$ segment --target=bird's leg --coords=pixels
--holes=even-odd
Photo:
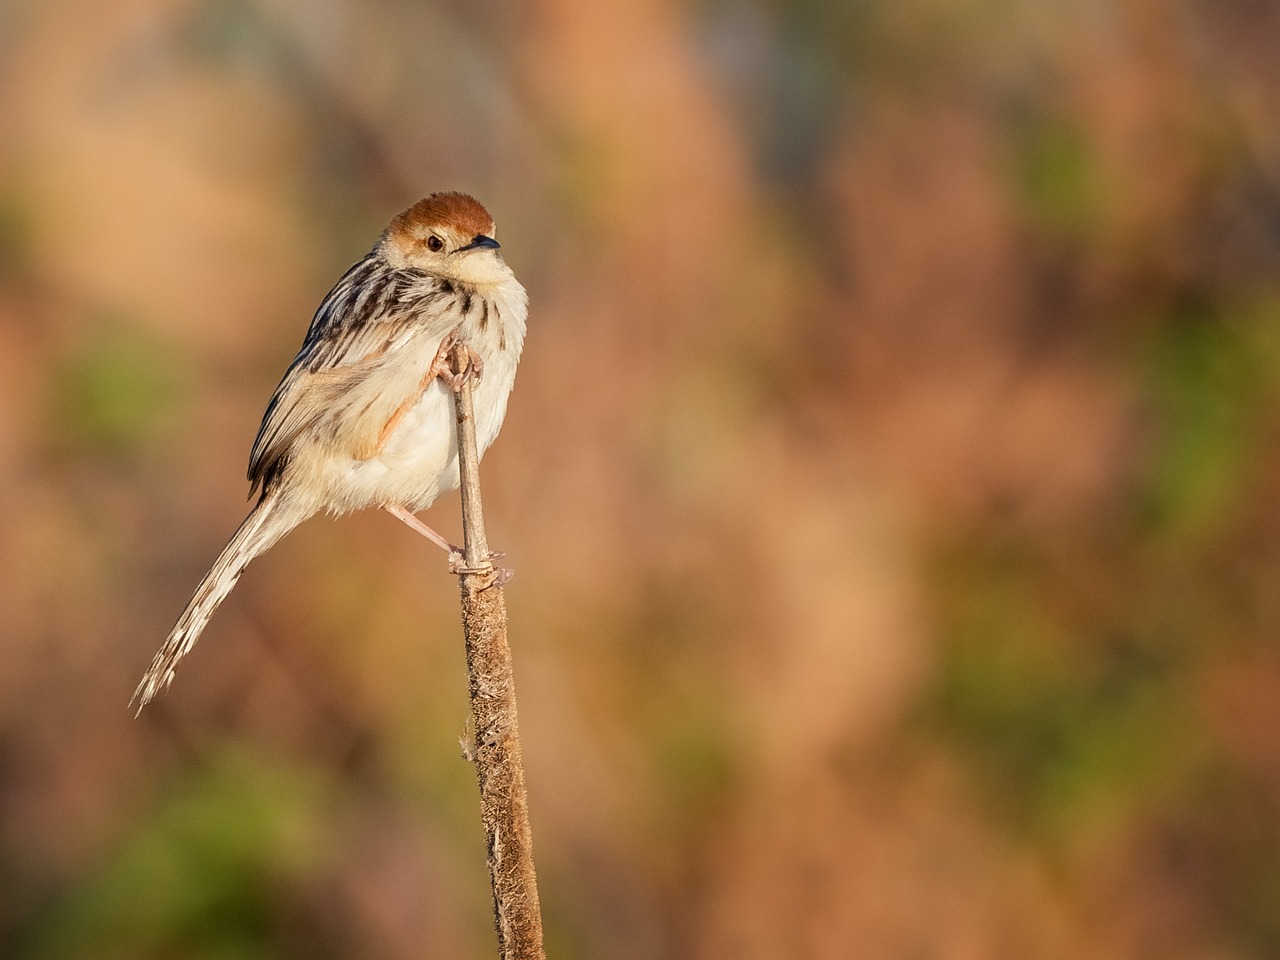
[[[445,538],[423,522],[415,515],[399,504],[391,504],[383,507],[384,510],[444,550],[449,556],[449,572],[460,573],[473,571],[463,566],[464,553],[462,548],[452,544]],[[490,560],[500,559],[506,555],[502,552],[492,552],[488,555]],[[504,570],[510,578],[510,572]]]
[[[441,378],[452,388],[455,377],[450,368],[448,355],[456,340],[456,330],[445,337],[431,365],[419,384],[417,393],[410,396],[395,410],[383,426],[376,440],[371,444],[365,444],[356,450],[355,456],[357,460],[366,461],[380,454],[391,434],[404,416],[415,406],[421,395],[436,378]]]
[[[451,566],[455,557],[459,560],[464,556],[461,548],[452,544],[442,536],[424,523],[415,515],[399,504],[391,504],[383,507],[384,510],[444,550],[449,554]]]

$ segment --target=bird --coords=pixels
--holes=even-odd
[[[253,508],[206,573],[133,694],[139,712],[172,682],[177,664],[191,650],[220,603],[228,596],[249,563],[305,520],[323,511],[335,516],[370,508],[381,508],[450,553],[451,570],[460,564],[459,550],[414,515],[460,484],[453,392],[471,378],[478,451],[482,455],[496,437],[504,419],[526,333],[527,293],[501,256],[492,217],[475,198],[459,192],[439,192],[428,195],[393,218],[369,253],[346,271],[319,304],[300,348],[270,399],[250,453],[248,475]],[[465,358],[460,371],[449,360],[457,346]]]

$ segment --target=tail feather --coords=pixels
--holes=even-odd
[[[138,713],[160,692],[171,683],[178,663],[193,647],[218,606],[228,595],[249,563],[272,546],[303,519],[284,508],[279,497],[269,495],[260,500],[233,536],[196,589],[187,606],[152,662],[130,701],[130,705],[138,703]]]

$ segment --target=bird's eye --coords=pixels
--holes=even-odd
[[[426,239],[426,245],[429,250],[433,252],[439,252],[444,246],[443,241],[438,236],[432,235]]]

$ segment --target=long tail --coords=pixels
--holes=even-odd
[[[263,496],[238,529],[204,577],[138,686],[130,702],[138,704],[138,713],[162,690],[172,682],[177,664],[192,648],[219,605],[228,595],[251,560],[267,550],[310,514],[290,509],[277,494]]]

